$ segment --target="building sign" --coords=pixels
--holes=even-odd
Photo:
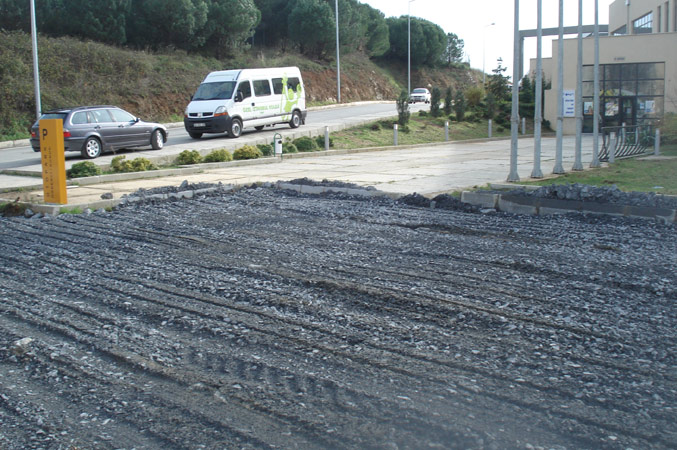
[[[46,203],[67,204],[65,160],[64,148],[63,123],[61,119],[44,119],[39,121],[40,143],[44,199]]]
[[[563,90],[563,117],[575,117],[575,90]]]

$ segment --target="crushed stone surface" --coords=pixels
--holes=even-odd
[[[674,226],[617,218],[570,215],[541,217],[467,212],[452,207],[456,201],[447,198],[449,209],[382,198],[365,199],[342,194],[311,196],[265,187],[218,191],[183,199],[144,201],[90,214],[0,218],[0,449],[219,449],[314,448],[405,449],[438,448],[463,449],[545,448],[550,449],[665,449],[677,447],[676,273],[677,232]]]

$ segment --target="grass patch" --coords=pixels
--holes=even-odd
[[[334,148],[341,149],[348,149],[389,146],[394,145],[393,132],[393,125],[398,119],[394,117],[337,132],[332,133]],[[401,127],[398,133],[398,145],[411,145],[438,142],[444,142],[445,138],[444,125],[445,119],[426,116],[412,115],[406,131]],[[488,128],[486,122],[457,122],[449,121],[449,140],[463,140],[488,138]],[[499,132],[494,131],[493,136],[497,137],[510,136],[510,130]]]
[[[669,195],[677,195],[677,158],[664,160],[648,160],[636,158],[617,160],[614,164],[604,168],[588,170],[581,172],[569,172],[558,177],[535,181],[528,181],[520,184],[535,185],[539,186],[555,184],[564,184],[577,183],[595,186],[606,186],[615,185],[623,191],[629,192],[633,191],[648,192]],[[661,155],[677,157],[677,144],[661,146]]]

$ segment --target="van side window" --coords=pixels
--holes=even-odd
[[[292,77],[287,80],[287,85],[288,89],[290,89],[294,91],[296,91],[298,86],[299,86],[300,82],[299,78],[295,77]]]
[[[278,95],[282,94],[283,88],[282,78],[273,78],[272,80],[273,86],[273,90],[274,94]]]
[[[258,97],[267,96],[271,95],[271,92],[269,80],[254,80],[253,83],[254,91],[254,95]]]
[[[238,85],[237,92],[239,94],[241,94],[243,99],[245,99],[252,96],[250,95],[252,95],[250,83],[249,81],[243,81]]]

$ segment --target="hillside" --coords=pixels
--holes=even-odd
[[[318,63],[298,54],[287,52],[253,51],[236,59],[219,60],[186,53],[180,50],[165,50],[161,52],[134,51],[90,41],[83,41],[69,37],[55,38],[40,36],[38,41],[42,109],[89,104],[113,104],[118,105],[148,120],[167,121],[180,120],[190,95],[208,72],[228,68],[294,65],[301,67],[307,90],[307,98],[311,104],[335,103],[337,93],[335,64]],[[22,32],[0,31],[0,93],[0,139],[24,137],[35,116],[32,58],[30,35]],[[407,84],[407,68],[391,63],[380,65],[360,53],[341,56],[341,102],[388,99],[393,101]],[[428,86],[464,88],[480,79],[476,72],[461,68],[412,70],[412,86]]]

